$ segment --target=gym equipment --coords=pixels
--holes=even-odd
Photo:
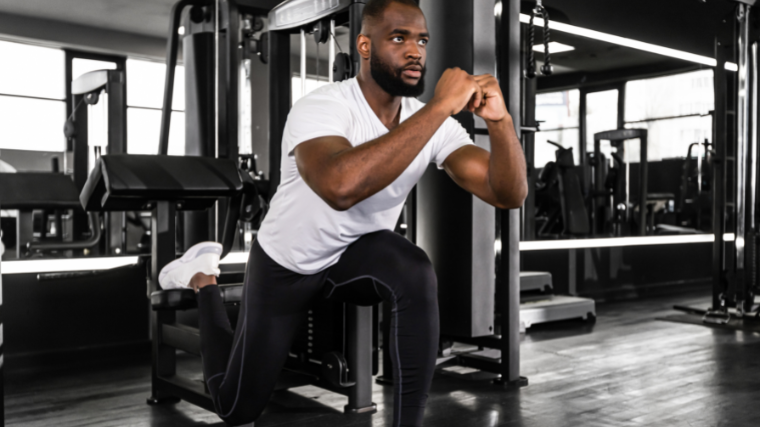
[[[536,0],[536,6],[531,12],[528,31],[529,32],[528,41],[528,46],[526,50],[526,59],[527,67],[524,75],[529,79],[537,77],[535,61],[535,53],[533,49],[535,42],[535,31],[534,20],[538,17],[542,18],[544,23],[543,32],[544,58],[544,63],[540,70],[542,76],[550,76],[553,72],[553,68],[551,64],[551,58],[549,45],[551,38],[549,24],[550,17],[548,11],[543,5],[541,0]]]
[[[302,78],[302,93],[306,94],[306,33],[316,33],[317,44],[325,39],[324,32],[328,27],[333,39],[327,38],[330,49],[328,72],[332,74],[333,81],[340,81],[358,74],[360,58],[356,49],[356,39],[361,29],[361,19],[364,3],[358,0],[337,0],[329,2],[317,2],[302,0],[290,0],[280,4],[269,13],[268,39],[270,44],[269,50],[270,108],[270,165],[280,165],[282,135],[290,108],[291,75],[280,70],[290,70],[290,34],[301,34],[300,74]],[[372,402],[371,389],[372,376],[378,371],[378,311],[373,307],[363,307],[327,301],[313,308],[310,318],[318,328],[309,329],[309,335],[295,344],[293,352],[307,361],[303,365],[317,376],[325,374],[331,388],[349,396],[349,402],[344,411],[354,413],[368,413],[376,411],[376,405]],[[347,25],[350,31],[349,51],[338,55],[343,63],[337,68],[333,62],[335,28],[340,25]],[[325,370],[310,358],[315,354],[330,354],[337,348],[345,359],[345,364],[340,357],[329,359],[333,368]],[[279,168],[273,167],[270,173],[271,188],[275,190],[280,181]],[[298,364],[295,358],[290,358],[287,366]],[[343,320],[342,313],[346,315],[350,320]],[[326,333],[329,329],[339,333]]]
[[[582,191],[581,182],[576,170],[572,148],[566,148],[554,142],[546,141],[558,148],[555,153],[556,161],[547,163],[538,176],[534,185],[535,193],[535,219],[537,236],[545,238],[553,238],[587,236],[590,232],[589,219]]]
[[[182,399],[211,411],[215,408],[203,385],[177,374],[175,349],[179,349],[194,355],[200,355],[200,338],[198,330],[178,322],[177,312],[198,307],[193,289],[161,290],[158,283],[158,272],[176,257],[176,214],[180,211],[208,209],[221,198],[230,199],[223,235],[223,257],[229,253],[241,213],[246,211],[245,196],[256,196],[258,191],[254,181],[238,171],[234,161],[201,157],[146,156],[128,155],[106,155],[101,158],[89,178],[81,196],[82,205],[89,211],[150,210],[152,246],[149,285],[149,294],[153,312],[151,319],[153,342],[152,394],[147,403],[158,404]],[[354,373],[342,352],[334,351],[326,353],[321,360],[294,349],[298,356],[289,358],[285,375],[287,379],[280,384],[279,389],[309,384],[313,384],[350,397],[346,412],[366,412],[366,407],[357,405],[366,393],[371,393],[369,381],[361,382],[362,375]],[[242,295],[242,284],[221,285],[223,302],[233,305],[240,302]],[[346,313],[349,330],[360,320]],[[364,360],[365,365],[357,368],[370,372],[372,360]],[[352,346],[350,335],[346,346]]]
[[[215,232],[227,252],[232,247],[239,221],[258,221],[278,186],[282,134],[290,107],[291,75],[281,71],[290,69],[290,34],[301,34],[301,75],[306,76],[306,33],[316,33],[318,41],[324,41],[326,32],[333,34],[336,23],[348,23],[354,37],[359,33],[363,3],[357,1],[311,2],[296,0],[285,2],[270,10],[252,6],[245,2],[228,1],[220,4],[221,10],[217,10],[210,1],[182,0],[173,7],[167,51],[167,75],[159,153],[167,152],[174,76],[179,40],[178,30],[181,20],[186,28],[183,40],[188,105],[185,120],[197,129],[197,135],[186,140],[186,154],[209,158],[242,160],[240,175],[246,188],[237,197],[220,197],[213,210],[198,213],[182,212],[185,248],[199,240],[215,239],[206,232],[204,226],[216,220]],[[352,413],[373,412],[376,407],[371,400],[371,377],[377,368],[377,318],[371,307],[359,307],[328,301],[312,308],[308,322],[316,327],[306,327],[296,340],[286,363],[285,371],[305,373],[306,377],[288,383],[301,385],[311,383],[348,396],[349,400],[345,410]],[[194,308],[195,300],[192,291],[160,291],[155,283],[151,299],[156,314],[154,321],[158,346],[154,356],[154,394],[148,402],[159,403],[180,397],[205,408],[213,410],[209,400],[190,384],[165,380],[173,377],[172,346],[198,354],[197,332],[176,323],[176,310]],[[269,65],[270,100],[269,179],[257,170],[254,155],[238,156],[238,71],[245,52],[258,54],[262,61]],[[255,16],[269,13],[268,30],[254,41]],[[233,304],[239,300],[239,286],[223,287],[225,301]],[[333,368],[324,369],[321,354],[328,361]],[[189,210],[192,202],[185,200],[181,211]],[[166,221],[173,221],[173,215],[164,213],[162,217]],[[170,260],[168,248],[160,263]],[[210,91],[220,81],[219,92]],[[249,49],[237,49],[248,44]]]
[[[82,210],[78,197],[86,178],[89,157],[92,153],[88,144],[88,106],[97,104],[101,101],[108,103],[107,127],[109,144],[107,148],[110,152],[121,152],[125,149],[124,104],[125,99],[124,72],[119,70],[101,70],[84,74],[72,82],[73,110],[64,127],[64,135],[72,141],[74,172],[71,177],[57,172],[58,164],[54,161],[52,173],[10,173],[0,174],[0,195],[4,209],[14,209],[19,211],[16,221],[16,257],[20,259],[30,256],[55,253],[59,256],[69,251],[85,250],[94,254],[107,251],[112,237],[101,231],[101,220],[108,226],[110,219],[93,213],[87,214]],[[70,237],[64,241],[63,228],[70,226],[62,221],[63,212],[71,211]],[[51,216],[55,218],[53,224],[56,233],[50,237],[48,222]]]
[[[712,303],[710,308],[703,311],[676,306],[675,309],[701,315],[704,323],[727,324],[733,317],[743,321],[760,319],[760,311],[755,303],[755,296],[758,291],[758,233],[760,229],[758,202],[758,147],[757,130],[758,80],[758,39],[760,35],[749,20],[755,2],[736,0],[736,24],[731,39],[716,38],[716,65],[714,71],[715,106],[713,118],[712,193],[713,199],[712,229],[714,234]],[[734,74],[726,73],[725,64],[732,59],[738,64],[738,71]],[[726,51],[726,46],[732,46],[733,51]],[[732,233],[734,238],[726,238],[727,233]]]
[[[712,148],[713,144],[706,140],[702,142],[690,143],[683,166],[680,190],[680,196],[676,204],[676,210],[678,214],[678,224],[682,227],[689,227],[695,230],[709,231],[711,226],[712,206],[712,180],[714,152]],[[695,157],[695,149],[697,148]]]
[[[202,385],[176,375],[176,360],[175,347],[193,354],[199,354],[199,338],[197,332],[176,323],[176,311],[167,308],[183,308],[176,300],[188,302],[189,297],[178,292],[163,291],[169,294],[153,296],[159,290],[158,275],[161,269],[176,258],[176,226],[175,219],[177,210],[200,210],[210,208],[219,198],[237,196],[242,190],[243,184],[234,162],[197,157],[143,156],[130,155],[107,155],[100,158],[92,172],[81,195],[82,205],[89,211],[151,211],[151,261],[148,293],[155,307],[168,309],[152,312],[151,320],[153,356],[152,395],[148,403],[158,403],[183,399],[212,411],[214,406]],[[165,300],[165,307],[159,304]]]
[[[602,236],[606,235],[619,236],[625,235],[629,231],[636,230],[636,235],[643,236],[647,234],[648,170],[647,143],[647,129],[621,129],[612,131],[600,132],[594,135],[594,156],[591,162],[592,170],[592,187],[591,208],[592,232],[594,236]],[[638,218],[634,217],[634,205],[631,201],[630,179],[630,165],[625,160],[625,141],[638,138],[640,145],[639,180],[638,199]],[[605,156],[601,152],[601,140],[608,140],[617,151],[612,154],[615,166],[610,168]]]
[[[479,368],[501,376],[494,382],[506,388],[527,386],[527,379],[520,375],[519,290],[519,210],[503,211],[493,208],[459,187],[443,172],[431,166],[420,181],[407,203],[407,237],[424,249],[432,261],[437,275],[441,324],[441,342],[453,342],[477,345],[494,350],[495,357],[480,362]],[[422,0],[419,4],[427,18],[429,32],[436,35],[436,42],[428,45],[428,75],[440,75],[444,70],[455,66],[474,74],[492,73],[496,69],[508,109],[513,117],[521,117],[520,81],[523,77],[519,15],[519,2],[502,2],[495,19],[491,12],[495,4],[487,0]],[[470,113],[455,116],[479,146],[489,149],[488,133],[483,122],[475,119]],[[420,100],[426,101],[432,98],[436,85],[429,84]],[[384,373],[390,372],[390,361],[384,358]],[[383,376],[378,382],[390,382],[391,378]],[[389,333],[384,321],[384,335]],[[463,48],[450,49],[455,45]]]
[[[60,212],[69,210],[83,212],[79,203],[77,190],[71,177],[58,173],[1,173],[0,178],[0,198],[3,209],[18,210],[16,222],[16,255],[19,260],[34,254],[45,252],[77,250],[93,248],[99,244],[101,237],[100,217],[94,213],[89,215],[89,237],[84,240],[64,242],[62,234],[62,226],[60,222]],[[50,215],[57,212],[56,235],[52,238],[47,237],[47,222]],[[40,211],[39,238],[35,240],[34,213]]]
[[[524,332],[534,324],[575,319],[581,319],[592,323],[596,320],[595,303],[593,299],[571,296],[553,295],[552,275],[547,272],[520,272],[521,303],[520,308],[520,331]]]

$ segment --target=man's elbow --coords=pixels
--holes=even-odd
[[[342,212],[346,211],[353,207],[353,203],[345,199],[338,198],[336,199],[326,200],[329,206],[333,209],[337,211]]]
[[[343,212],[348,210],[356,204],[355,199],[352,195],[352,192],[347,189],[336,188],[328,192],[322,197],[331,208],[337,211]]]
[[[526,182],[525,184],[518,187],[514,189],[506,195],[499,200],[499,204],[498,208],[505,210],[517,209],[523,206],[524,202],[528,195],[528,187]]]

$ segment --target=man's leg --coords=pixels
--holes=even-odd
[[[437,281],[432,265],[424,251],[396,233],[382,231],[364,236],[349,247],[335,266],[329,269],[327,288],[328,296],[359,305],[371,305],[382,300],[391,305],[392,311],[391,326],[391,338],[385,348],[390,354],[394,369],[394,418],[393,427],[421,426],[429,388],[434,373],[439,337],[439,318],[437,296]]]
[[[302,325],[310,303],[319,295],[326,273],[305,276],[294,273],[280,266],[265,254],[256,242],[249,257],[237,326],[233,334],[221,297],[218,286],[211,285],[202,287],[198,293],[200,333],[204,375],[218,415],[229,424],[238,425],[253,422],[260,415],[269,399],[285,361],[298,327]]]

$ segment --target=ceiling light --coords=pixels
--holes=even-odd
[[[549,46],[549,53],[552,54],[576,50],[573,46],[568,45],[557,42],[550,42],[548,46]],[[533,46],[533,50],[537,52],[544,53],[545,49],[543,44]]]
[[[717,66],[717,61],[713,58],[686,52],[661,46],[600,32],[553,21],[549,21],[549,28],[553,31],[558,31],[619,45],[661,55],[696,63],[712,67]],[[725,69],[731,71],[738,71],[738,66],[733,63],[725,63]],[[525,14],[520,14],[520,21],[529,25],[531,17]],[[535,26],[544,27],[544,21],[540,17],[533,20]]]

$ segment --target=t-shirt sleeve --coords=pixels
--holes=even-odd
[[[350,111],[347,106],[334,97],[321,94],[312,94],[301,99],[294,105],[289,114],[283,136],[283,149],[288,155],[292,155],[295,148],[302,143],[316,138],[330,136],[338,136],[348,139],[351,120]]]
[[[439,131],[440,135],[437,141],[439,145],[435,154],[433,160],[437,165],[439,169],[443,169],[444,162],[453,152],[464,146],[474,144],[468,133],[460,123],[453,118],[449,117],[444,123]]]

